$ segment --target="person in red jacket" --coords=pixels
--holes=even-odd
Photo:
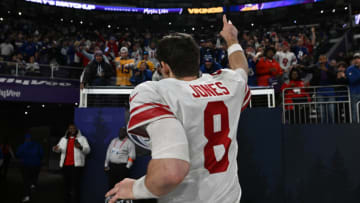
[[[301,79],[301,71],[297,68],[293,68],[290,72],[289,76],[289,81],[284,83],[281,87],[281,89],[284,95],[284,103],[287,104],[295,104],[293,105],[285,105],[286,114],[286,120],[290,122],[291,123],[297,123],[299,122],[304,123],[307,118],[309,114],[309,105],[296,105],[296,103],[304,103],[311,102],[311,98],[305,87],[307,86]]]
[[[267,47],[264,52],[264,57],[260,58],[256,65],[256,72],[258,84],[258,86],[270,86],[269,80],[273,79],[278,78],[283,74],[283,72],[279,64],[274,58],[274,56],[276,52],[275,48],[271,47]]]

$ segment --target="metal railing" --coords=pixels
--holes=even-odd
[[[79,80],[83,70],[83,68],[77,67],[68,66],[64,66],[56,64],[48,64],[28,63],[14,62],[4,61],[0,61],[0,75],[5,75],[20,77],[41,77],[49,79],[66,79]]]
[[[299,87],[286,88],[282,92],[283,114],[283,124],[324,124],[347,123],[352,123],[351,105],[350,92],[348,86],[336,85],[332,86],[321,86]]]
[[[100,107],[123,106],[127,106],[130,93],[131,93],[134,87],[124,86],[110,86],[106,87],[87,87],[80,90],[80,102],[79,107],[85,108],[88,107]],[[275,108],[275,92],[273,88],[250,88],[251,90],[252,98],[250,102],[250,108],[256,106],[256,107],[263,106],[261,107]],[[258,96],[261,98],[254,98],[254,96]]]

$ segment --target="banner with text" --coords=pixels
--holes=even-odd
[[[74,103],[79,102],[79,88],[80,84],[79,81],[65,80],[56,80],[36,78],[17,77],[5,76],[0,76],[0,100],[5,101],[22,101],[35,102],[58,103]]]

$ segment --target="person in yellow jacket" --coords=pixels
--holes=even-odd
[[[133,59],[128,58],[128,51],[127,47],[122,47],[120,50],[120,57],[115,58],[116,70],[116,85],[123,86],[130,86],[132,85],[130,81],[131,76],[133,71],[132,71],[135,67],[135,60]]]
[[[143,60],[139,61],[138,65],[137,63],[137,68],[139,69],[141,64],[145,62],[147,65],[148,69],[152,71],[153,73],[155,70],[155,66],[153,62],[149,60],[149,53],[146,51],[144,51],[143,56]]]

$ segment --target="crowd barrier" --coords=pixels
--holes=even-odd
[[[13,62],[5,61],[0,61],[0,75],[9,75],[18,77],[23,76],[37,77],[41,77],[49,79],[70,79],[79,80],[81,73],[82,75],[83,68],[70,66],[64,66],[56,64],[49,64],[27,63]]]
[[[319,86],[299,87],[287,88],[282,91],[283,124],[323,124],[346,123],[352,123],[351,105],[350,92],[348,86],[336,85],[331,86]]]
[[[130,94],[134,87],[120,86],[98,87],[93,86],[89,87],[80,90],[80,101],[79,106],[80,108],[93,107],[119,107],[128,106],[128,98]],[[266,87],[258,88],[260,87],[252,88],[251,89],[252,98],[250,102],[250,107],[262,107],[275,108],[275,92],[273,88]]]

